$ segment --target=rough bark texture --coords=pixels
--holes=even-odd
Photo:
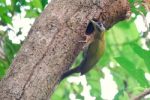
[[[19,52],[15,58],[9,70],[7,75],[0,83],[0,100],[47,100],[52,93],[54,89],[59,82],[59,79],[62,73],[67,70],[71,64],[82,48],[83,44],[79,43],[78,41],[83,39],[83,36],[89,19],[96,18],[104,23],[107,28],[111,27],[114,24],[121,20],[125,19],[126,13],[129,9],[129,6],[127,0],[53,0],[46,8],[42,13],[39,18],[37,18],[30,31],[28,37],[21,48]]]

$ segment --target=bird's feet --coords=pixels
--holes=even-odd
[[[85,38],[85,40],[77,41],[81,43],[85,43],[83,47],[83,51],[93,40],[93,35],[88,35],[84,34]]]

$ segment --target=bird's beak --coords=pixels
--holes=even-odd
[[[93,26],[97,25],[97,22],[96,22],[92,20],[90,20],[93,25]]]
[[[92,24],[95,30],[96,27],[99,27],[98,23],[96,21],[90,20],[90,21]]]
[[[106,30],[104,26],[102,25],[100,28],[102,32]]]

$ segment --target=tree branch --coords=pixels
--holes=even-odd
[[[89,19],[95,18],[104,23],[107,29],[116,23],[126,18],[126,14],[129,9],[128,0],[53,0],[36,20],[32,27],[26,40],[23,44],[19,52],[15,58],[8,72],[6,77],[0,82],[0,99],[3,100],[42,100],[47,100],[52,93],[55,88],[58,83],[59,85],[59,80],[61,76],[70,66],[82,48],[83,44],[79,43],[83,36]]]
[[[133,98],[132,100],[140,100],[145,97],[145,96],[150,94],[150,88],[143,91],[143,92]]]

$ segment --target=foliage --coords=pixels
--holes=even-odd
[[[105,73],[101,70],[104,68],[108,68],[110,71],[114,81],[117,85],[118,91],[114,97],[114,100],[127,100],[133,96],[140,92],[146,88],[150,87],[149,81],[145,78],[145,74],[146,72],[150,72],[150,63],[149,59],[150,55],[150,51],[149,49],[147,50],[143,49],[141,40],[145,38],[147,36],[148,32],[148,31],[143,33],[141,36],[139,32],[138,32],[135,24],[134,21],[137,17],[139,14],[143,16],[147,15],[147,11],[143,5],[142,7],[142,0],[129,0],[131,6],[131,10],[135,15],[135,17],[126,20],[118,23],[106,32],[106,49],[105,53],[99,62],[97,63],[96,67],[87,74],[86,75],[86,79],[87,83],[86,85],[91,87],[90,94],[91,95],[97,99],[95,100],[100,100],[102,99],[101,92],[101,82],[98,80],[105,78]],[[4,76],[18,50],[19,50],[21,44],[14,44],[9,38],[8,34],[11,29],[6,26],[12,25],[10,26],[14,27],[12,22],[13,18],[16,14],[20,14],[23,12],[22,9],[23,7],[26,13],[25,17],[28,18],[35,18],[39,15],[46,5],[48,1],[46,0],[32,0],[27,2],[27,0],[11,0],[11,4],[7,4],[6,0],[1,0],[0,3],[0,26],[7,27],[5,30],[1,29],[0,30],[0,43],[1,41],[0,48],[0,79]],[[51,98],[53,100],[61,100],[62,98],[65,100],[69,99],[69,94],[73,92],[76,96],[76,98],[82,99],[86,99],[83,97],[82,92],[85,88],[83,85],[83,83],[79,82],[79,84],[71,83],[68,82],[69,79],[65,79],[59,86],[54,94]],[[73,65],[73,66],[77,66],[80,62],[82,58],[82,54],[80,54]],[[150,47],[149,45],[150,43],[148,38],[146,42],[147,47]],[[135,6],[139,6],[138,8]]]
[[[44,8],[47,3],[47,0],[34,0],[30,2],[28,2],[25,0],[1,0],[0,3],[0,35],[0,80],[5,74],[5,73],[9,67],[12,62],[12,61],[14,58],[14,57],[18,51],[21,45],[22,44],[16,44],[12,43],[12,42],[9,38],[8,33],[11,31],[15,31],[9,27],[11,25],[13,28],[13,16],[20,13],[21,15],[22,11],[21,8],[29,6],[30,7],[25,9],[26,15],[24,16],[30,18],[34,18],[38,16],[39,16],[40,13]],[[16,34],[17,36],[23,33],[21,31],[20,32],[21,26],[18,33],[17,31]]]

